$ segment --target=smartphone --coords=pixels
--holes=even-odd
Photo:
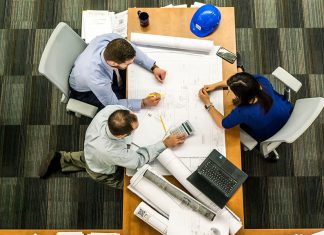
[[[223,47],[220,47],[217,52],[216,54],[223,59],[227,61],[232,64],[235,62],[236,58],[236,54],[235,54],[232,52]]]

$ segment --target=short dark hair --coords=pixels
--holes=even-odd
[[[115,111],[109,116],[108,121],[108,126],[111,133],[116,136],[118,135],[122,135],[129,134],[133,131],[133,128],[131,124],[134,122],[137,122],[137,116],[129,111],[130,110],[124,110],[120,109],[122,110],[117,110]]]
[[[266,113],[269,111],[272,105],[273,101],[271,97],[263,91],[263,90],[258,82],[254,77],[254,76],[250,74],[245,72],[241,72],[236,74],[232,76],[227,80],[227,84],[236,96],[236,97],[233,101],[234,106],[235,105],[249,105],[251,100],[255,98],[257,98],[260,104],[265,112]]]
[[[106,47],[104,51],[104,57],[106,61],[110,60],[115,62],[119,64],[123,63],[128,60],[130,60],[134,58],[136,54],[136,52],[132,45],[126,40],[122,38],[118,38],[109,42]]]

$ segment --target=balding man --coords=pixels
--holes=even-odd
[[[136,169],[153,160],[162,152],[167,148],[172,148],[185,142],[185,136],[179,136],[171,135],[153,145],[142,147],[135,151],[130,148],[132,140],[132,133],[138,128],[139,124],[137,116],[124,106],[116,105],[109,105],[97,114],[90,124],[86,132],[84,147],[84,151],[76,152],[66,152],[62,151],[49,153],[47,157],[42,163],[39,174],[41,178],[47,178],[52,172],[60,169],[64,172],[73,172],[86,170],[90,177],[97,181],[102,182],[112,187],[121,189],[123,185],[124,168]]]

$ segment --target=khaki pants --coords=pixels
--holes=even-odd
[[[62,169],[62,172],[66,173],[69,172],[86,171],[92,179],[96,180],[95,181],[103,183],[109,186],[114,188],[121,189],[123,188],[124,170],[124,168],[117,166],[116,172],[108,175],[106,174],[97,173],[90,170],[85,161],[84,155],[83,151],[75,152],[67,152],[61,151],[61,156],[62,156],[60,161]]]

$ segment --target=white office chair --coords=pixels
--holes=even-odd
[[[306,131],[309,126],[313,123],[322,110],[324,106],[324,98],[320,97],[311,98],[299,99],[296,102],[292,113],[286,124],[274,135],[266,140],[260,143],[260,151],[266,159],[269,155],[269,153],[274,152],[278,160],[279,156],[275,149],[283,142],[287,143],[291,143],[293,142]],[[300,89],[301,83],[290,74],[279,66],[272,74],[277,78],[282,81],[285,85],[285,93],[284,95],[288,98],[290,98],[290,89],[296,92]],[[241,142],[246,150],[251,150],[257,145],[257,141],[241,129]]]
[[[70,91],[68,81],[71,70],[74,63],[79,54],[86,48],[86,44],[77,33],[74,32],[67,24],[60,22],[52,33],[47,43],[42,55],[38,69],[40,73],[50,80],[63,94],[62,95],[61,103],[67,103],[66,110],[69,111],[74,112],[77,117],[81,117],[82,115],[93,118],[96,113],[98,108],[94,106],[75,99],[68,99]]]

